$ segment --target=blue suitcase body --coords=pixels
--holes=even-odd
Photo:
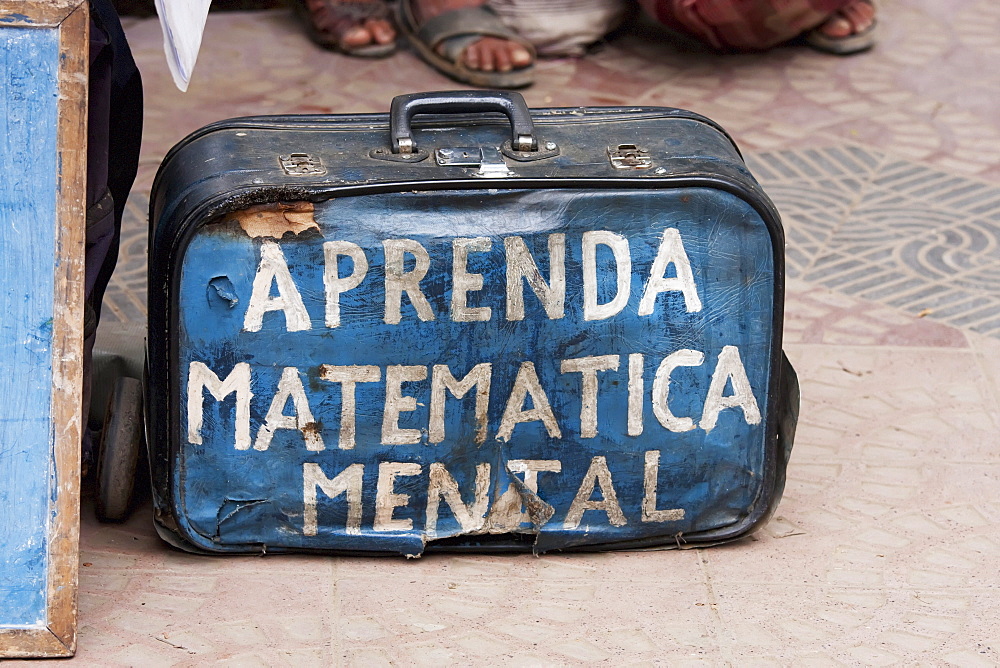
[[[185,139],[165,158],[153,188],[151,210],[147,420],[157,526],[163,538],[188,550],[227,553],[303,550],[416,556],[433,549],[526,550],[612,549],[716,543],[748,535],[770,517],[780,497],[799,404],[795,376],[782,354],[783,236],[777,212],[747,170],[730,138],[713,122],[686,111],[660,108],[527,110],[517,94],[457,92],[406,96],[394,100],[391,115],[250,117],[214,124]]]

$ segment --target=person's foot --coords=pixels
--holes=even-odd
[[[527,67],[533,63],[533,55],[522,44],[492,36],[483,36],[466,47],[461,56],[461,61],[467,69],[485,72],[506,72]],[[485,5],[487,0],[412,0],[411,5],[415,20],[421,25],[428,20],[452,10]],[[443,44],[435,49],[439,55],[444,56],[445,50]]]
[[[828,38],[841,39],[862,33],[871,28],[875,21],[875,6],[868,0],[855,0],[855,1],[838,10],[822,24],[815,29]]]
[[[352,55],[387,55],[394,47],[397,34],[384,0],[301,0],[305,7],[312,37],[318,43],[328,48],[334,48]]]
[[[822,52],[840,55],[849,55],[865,51],[874,45],[876,38],[876,11],[872,0],[854,0],[835,12],[818,26],[803,35],[805,43]]]

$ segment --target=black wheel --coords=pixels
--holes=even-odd
[[[143,406],[143,387],[139,380],[128,377],[120,377],[117,381],[109,402],[98,451],[96,512],[99,520],[107,522],[121,522],[128,518],[130,510],[140,452],[144,444]]]

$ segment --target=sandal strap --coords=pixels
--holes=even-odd
[[[520,44],[534,54],[534,47],[522,37],[504,25],[497,14],[487,6],[481,5],[447,11],[426,21],[417,31],[417,38],[434,50],[443,43],[449,59],[456,60],[469,44],[484,36],[495,37]]]

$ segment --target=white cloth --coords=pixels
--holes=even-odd
[[[626,0],[488,0],[488,4],[500,17],[505,25],[533,44],[540,56],[581,56],[589,45],[599,40],[618,26],[624,17],[627,7]]]
[[[182,92],[187,90],[197,59],[208,14],[211,0],[155,0],[155,5],[164,37],[164,49],[167,63],[175,84]]]

